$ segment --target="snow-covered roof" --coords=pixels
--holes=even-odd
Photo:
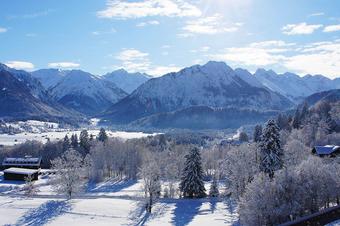
[[[30,166],[39,166],[41,163],[41,157],[23,157],[25,158],[20,157],[20,158],[9,157],[4,159],[2,165],[5,166],[17,165]]]
[[[336,151],[339,150],[340,150],[340,146],[337,146],[327,145],[325,146],[316,146],[314,147],[316,152],[316,154],[321,155],[327,155],[331,154]]]
[[[38,172],[38,170],[31,169],[19,168],[12,167],[7,169],[6,170],[5,168],[4,173],[11,173],[18,174],[31,175]]]

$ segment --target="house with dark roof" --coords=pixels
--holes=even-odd
[[[12,167],[19,168],[33,169],[37,169],[41,168],[42,161],[42,157],[36,157],[27,156],[23,157],[8,157],[3,160],[2,164],[2,168],[7,169]]]
[[[340,155],[340,146],[328,145],[324,146],[316,146],[312,149],[312,153],[321,157],[326,156],[332,157],[336,157],[336,156]]]
[[[24,181],[28,178],[31,178],[31,180],[38,180],[38,178],[39,170],[35,169],[31,169],[19,168],[12,167],[5,170],[4,171],[4,179],[7,180],[19,180]]]

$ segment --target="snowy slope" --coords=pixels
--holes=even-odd
[[[9,72],[13,75],[27,87],[32,95],[37,98],[43,101],[47,102],[51,101],[48,93],[39,80],[35,78],[29,73],[25,71],[21,70],[17,70],[6,66],[6,65],[0,63],[0,70],[4,70]]]
[[[103,75],[103,79],[110,81],[114,83],[120,88],[126,92],[128,93],[132,93],[135,89],[145,82],[151,78],[151,77],[146,74],[142,73],[130,73],[124,70],[125,69],[120,69],[107,74]]]
[[[265,110],[272,110],[285,109],[291,107],[292,103],[286,98],[263,87],[257,87],[261,85],[255,79],[252,81],[249,80],[245,81],[240,77],[248,77],[249,75],[239,72],[240,76],[233,70],[223,62],[209,62],[203,66],[197,65],[184,69],[177,73],[171,73],[158,78],[153,78],[142,85],[130,95],[113,106],[104,114],[104,118],[108,119],[115,123],[130,122],[139,118],[157,113],[166,112],[182,109],[192,106],[227,107],[260,109]]]
[[[67,72],[60,81],[54,86],[50,88],[50,92],[54,98],[64,105],[80,112],[87,114],[95,114],[99,113],[126,96],[127,94],[113,83],[108,81],[103,80],[89,73],[79,70],[72,70]]]
[[[262,84],[270,89],[283,95],[293,100],[298,100],[302,98],[310,95],[314,93],[338,88],[340,87],[340,83],[336,80],[332,80],[328,78],[321,75],[314,75],[316,76],[308,75],[301,77],[292,73],[277,74],[271,70],[258,69],[254,75]]]
[[[42,69],[32,72],[31,71],[32,76],[38,79],[46,89],[48,89],[54,86],[59,82],[60,82],[65,75],[66,73],[67,75],[68,71],[66,71],[58,69]]]

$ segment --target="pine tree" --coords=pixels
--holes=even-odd
[[[259,146],[260,148],[260,170],[268,174],[270,178],[273,178],[274,174],[274,170],[275,171],[282,168],[283,164],[282,157],[283,159],[283,151],[281,147],[279,129],[275,121],[276,120],[269,120],[266,125],[264,129],[262,134],[262,138]]]
[[[239,136],[239,141],[244,142],[248,142],[249,140],[248,136],[245,132],[241,132]]]
[[[69,137],[67,136],[69,135],[65,135],[63,142],[63,150],[65,151],[69,149],[71,144],[70,141]]]
[[[82,130],[80,134],[80,147],[82,147],[86,153],[88,153],[90,149],[89,135],[88,134],[87,130]]]
[[[194,148],[185,156],[186,160],[185,167],[182,176],[180,186],[180,190],[182,193],[184,197],[192,198],[197,197],[203,197],[207,194],[205,194],[205,189],[203,179],[203,171],[202,167],[201,156],[198,148]]]
[[[79,144],[78,143],[78,138],[77,134],[73,134],[71,137],[71,145],[73,148],[77,148]]]
[[[262,126],[260,125],[256,125],[254,131],[254,133],[253,138],[255,143],[260,142],[262,133]]]
[[[97,139],[102,142],[106,142],[108,138],[108,137],[104,128],[101,128],[99,134],[98,133],[98,138]]]
[[[219,192],[217,179],[215,175],[213,178],[213,179],[212,183],[210,187],[209,194],[210,197],[217,197],[219,196]]]

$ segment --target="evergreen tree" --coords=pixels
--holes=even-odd
[[[203,197],[207,194],[205,194],[205,189],[203,179],[203,172],[200,152],[198,148],[194,148],[184,157],[186,158],[185,167],[182,176],[180,186],[180,190],[182,193],[184,197],[192,198],[197,197]]]
[[[248,136],[245,132],[241,132],[239,136],[239,141],[244,142],[248,142],[249,141]]]
[[[73,134],[71,137],[71,145],[73,148],[77,148],[79,144],[78,143],[78,138],[77,134]]]
[[[213,179],[212,183],[210,187],[209,194],[210,197],[217,197],[219,196],[219,192],[217,179],[215,175],[213,178]]]
[[[98,138],[97,139],[102,142],[106,142],[108,138],[108,137],[104,128],[101,128],[99,134],[98,133]]]
[[[281,147],[280,136],[279,129],[275,121],[276,120],[269,120],[266,125],[266,126],[263,131],[261,141],[259,147],[260,145],[260,170],[268,174],[271,179],[274,175],[274,171],[278,170],[278,169],[282,168],[283,164],[282,157],[283,159],[283,151]]]
[[[86,130],[82,130],[80,134],[80,147],[82,147],[85,151],[86,153],[89,152],[90,148],[90,145],[88,131]]]
[[[69,149],[71,144],[70,141],[69,137],[67,136],[69,135],[65,135],[63,142],[63,151],[65,151]]]
[[[254,133],[253,138],[255,143],[260,142],[262,134],[262,126],[260,125],[256,125],[254,131]]]
[[[296,110],[295,114],[293,118],[292,127],[295,129],[299,129],[301,121],[300,123],[300,114],[299,110]]]

